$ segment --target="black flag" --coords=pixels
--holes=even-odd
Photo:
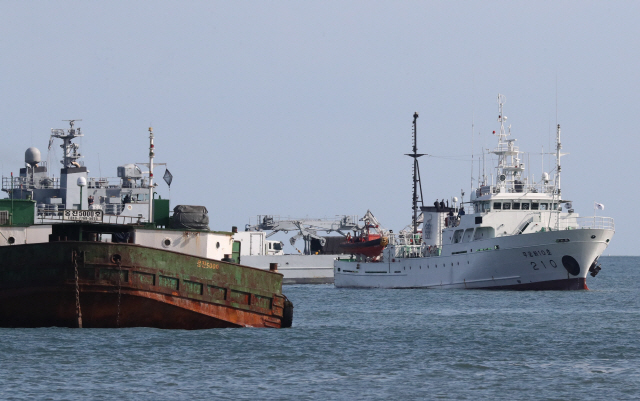
[[[168,184],[169,188],[170,186],[171,185],[173,176],[172,175],[169,171],[170,170],[166,169],[164,174],[163,177],[164,181]]]

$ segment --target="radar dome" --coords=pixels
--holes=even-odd
[[[456,203],[458,202],[458,198],[457,197],[453,197],[453,202]]]
[[[547,172],[543,172],[542,177],[545,182],[549,181],[549,174]]]
[[[41,162],[41,155],[40,151],[36,148],[35,147],[31,147],[26,150],[25,155],[25,163],[32,167],[36,166],[37,164]]]

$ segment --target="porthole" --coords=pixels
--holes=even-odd
[[[162,240],[162,246],[166,248],[170,247],[172,244],[172,239],[167,237]]]
[[[567,255],[566,255],[562,257],[562,263],[566,270],[572,275],[576,276],[580,274],[580,266],[576,259],[571,256]]]
[[[216,248],[219,249],[220,247],[220,242],[217,242],[216,244]]]
[[[12,236],[10,236],[7,240],[7,242],[11,245],[13,245],[15,242],[15,238]]]
[[[596,237],[596,235],[591,235],[591,239],[595,239]]]

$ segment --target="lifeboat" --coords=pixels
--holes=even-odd
[[[387,238],[383,237],[379,234],[368,234],[370,235],[352,237],[348,234],[347,240],[339,245],[340,250],[346,254],[361,255],[368,257],[375,258],[379,256],[388,242]]]

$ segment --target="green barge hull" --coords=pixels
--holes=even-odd
[[[0,327],[47,327],[51,326],[92,328],[151,327],[166,329],[202,329],[232,327],[291,327],[293,306],[282,293],[282,274],[243,266],[231,263],[127,243],[113,243],[89,241],[56,241],[47,243],[27,244],[0,247]]]

